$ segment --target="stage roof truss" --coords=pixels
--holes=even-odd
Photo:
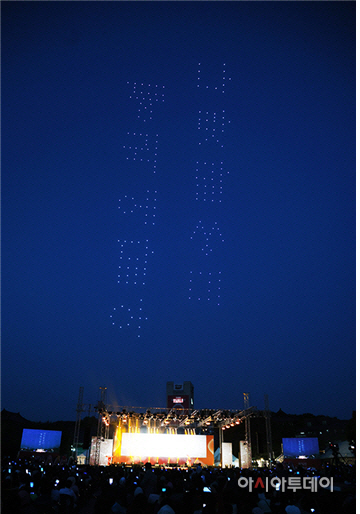
[[[244,410],[238,411],[221,410],[209,409],[195,410],[186,414],[180,414],[178,409],[174,408],[170,409],[158,408],[146,409],[138,407],[122,408],[103,405],[100,411],[104,419],[109,422],[111,418],[116,418],[126,425],[131,420],[139,420],[141,424],[146,426],[151,421],[157,422],[162,426],[169,428],[195,428],[210,427],[217,428],[230,427],[241,424],[248,416],[261,416],[264,412],[256,410],[256,407],[250,407]],[[141,410],[143,412],[135,412]]]

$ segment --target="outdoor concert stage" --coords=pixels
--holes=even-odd
[[[120,464],[134,464],[150,462],[152,464],[165,465],[174,464],[179,466],[184,465],[190,466],[199,463],[205,466],[214,466],[214,435],[208,435],[139,433],[132,433],[122,432],[121,428],[118,428],[114,439],[106,439],[100,442],[99,465]],[[97,438],[93,437],[92,441],[90,457],[90,464],[95,464]]]

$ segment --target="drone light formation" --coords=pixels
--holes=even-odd
[[[144,322],[148,319],[144,312],[143,300],[147,282],[148,265],[154,252],[151,248],[151,237],[154,229],[157,212],[157,189],[154,185],[158,162],[159,135],[154,128],[155,107],[164,102],[164,86],[127,82],[131,89],[129,99],[134,106],[134,128],[124,133],[122,146],[125,156],[125,160],[141,168],[141,180],[135,191],[127,191],[118,199],[118,210],[121,217],[121,227],[128,226],[142,227],[146,226],[146,237],[121,238],[117,240],[119,251],[117,275],[117,283],[119,292],[117,304],[110,315],[112,325],[121,329],[135,330],[138,338]],[[197,125],[197,149],[198,157],[195,163],[195,183],[194,202],[200,206],[201,221],[195,221],[190,239],[193,246],[193,259],[189,277],[188,300],[204,301],[220,305],[221,279],[221,266],[224,240],[216,217],[219,213],[223,199],[225,177],[228,173],[224,163],[224,139],[229,122],[222,104],[228,80],[225,63],[221,69],[222,73],[218,78],[213,74],[206,79],[199,62],[197,85],[199,107]]]
[[[118,199],[118,207],[121,217],[121,225],[124,226],[133,219],[138,226],[146,225],[148,230],[147,237],[151,237],[151,229],[155,226],[157,194],[159,192],[150,185],[154,183],[151,177],[157,172],[158,142],[158,135],[153,129],[154,105],[164,102],[164,87],[143,83],[127,83],[132,89],[129,98],[133,103],[135,107],[134,113],[136,130],[125,134],[122,147],[126,155],[125,159],[141,165],[142,171],[149,178],[148,183],[142,179],[140,183],[145,185],[143,190],[137,188],[136,192],[128,192]],[[143,311],[143,292],[146,285],[146,279],[149,259],[154,252],[150,247],[149,239],[129,238],[125,239],[118,239],[119,251],[119,261],[117,275],[117,283],[120,291],[117,306],[113,308],[110,318],[113,326],[123,329],[135,329],[138,338],[140,335],[140,330],[144,321],[148,320]],[[134,287],[136,294],[134,300]]]
[[[190,270],[189,287],[189,300],[200,300],[204,299],[208,302],[214,300],[220,306],[220,293],[221,273],[219,269],[222,251],[221,246],[224,242],[217,221],[214,221],[218,208],[222,201],[224,178],[229,172],[224,168],[224,138],[226,130],[226,125],[230,123],[226,118],[225,109],[221,108],[222,97],[225,93],[227,81],[232,79],[227,78],[226,63],[222,64],[222,77],[214,80],[211,76],[211,86],[203,76],[201,63],[199,63],[197,82],[197,87],[200,93],[199,102],[205,103],[204,107],[198,111],[197,132],[198,138],[199,158],[196,162],[195,169],[195,201],[202,205],[203,219],[197,223],[190,239],[194,242],[194,249],[196,256],[202,255],[203,259],[196,258],[196,262],[201,262],[201,269],[194,269]],[[217,110],[209,108],[216,101]]]

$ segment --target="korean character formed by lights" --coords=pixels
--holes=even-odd
[[[202,202],[221,203],[222,202],[223,186],[223,181],[224,175],[230,173],[224,170],[224,161],[213,158],[208,161],[196,161],[196,175],[196,184],[195,200]]]
[[[202,301],[200,300],[214,301],[219,305],[220,299],[221,271],[216,269],[216,263],[219,262],[219,257],[221,254],[221,246],[224,240],[216,222],[207,229],[203,221],[199,221],[191,237],[197,252],[202,254],[202,260],[203,264],[202,269],[191,270],[189,280],[189,300]]]
[[[146,190],[142,197],[129,195],[125,194],[122,198],[119,198],[118,208],[121,214],[131,218],[136,217],[142,225],[155,225],[157,194],[157,190]]]
[[[209,105],[204,108],[198,111],[198,121],[197,125],[198,133],[198,145],[213,146],[215,145],[224,148],[224,135],[226,125],[230,123],[230,120],[226,121],[225,110],[223,109],[214,112],[213,110],[209,109]],[[197,87],[200,91],[202,96],[208,92],[211,103],[215,93],[215,99],[218,93],[220,95],[225,95],[227,81],[232,79],[227,77],[225,62],[222,67],[222,74],[217,78],[216,73],[212,73],[211,80],[215,79],[215,83],[211,85],[208,84],[207,80],[202,77],[201,62],[198,66]]]

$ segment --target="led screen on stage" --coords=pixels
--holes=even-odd
[[[23,429],[21,444],[21,450],[50,450],[59,449],[61,441],[62,432],[60,431],[47,430],[35,429]]]
[[[172,458],[185,457],[196,458],[205,458],[207,454],[207,440],[205,435],[152,434],[122,433],[121,455],[126,456],[154,456]]]
[[[286,456],[290,456],[294,457],[301,456],[307,456],[319,453],[319,449],[318,438],[283,438],[283,454]]]

